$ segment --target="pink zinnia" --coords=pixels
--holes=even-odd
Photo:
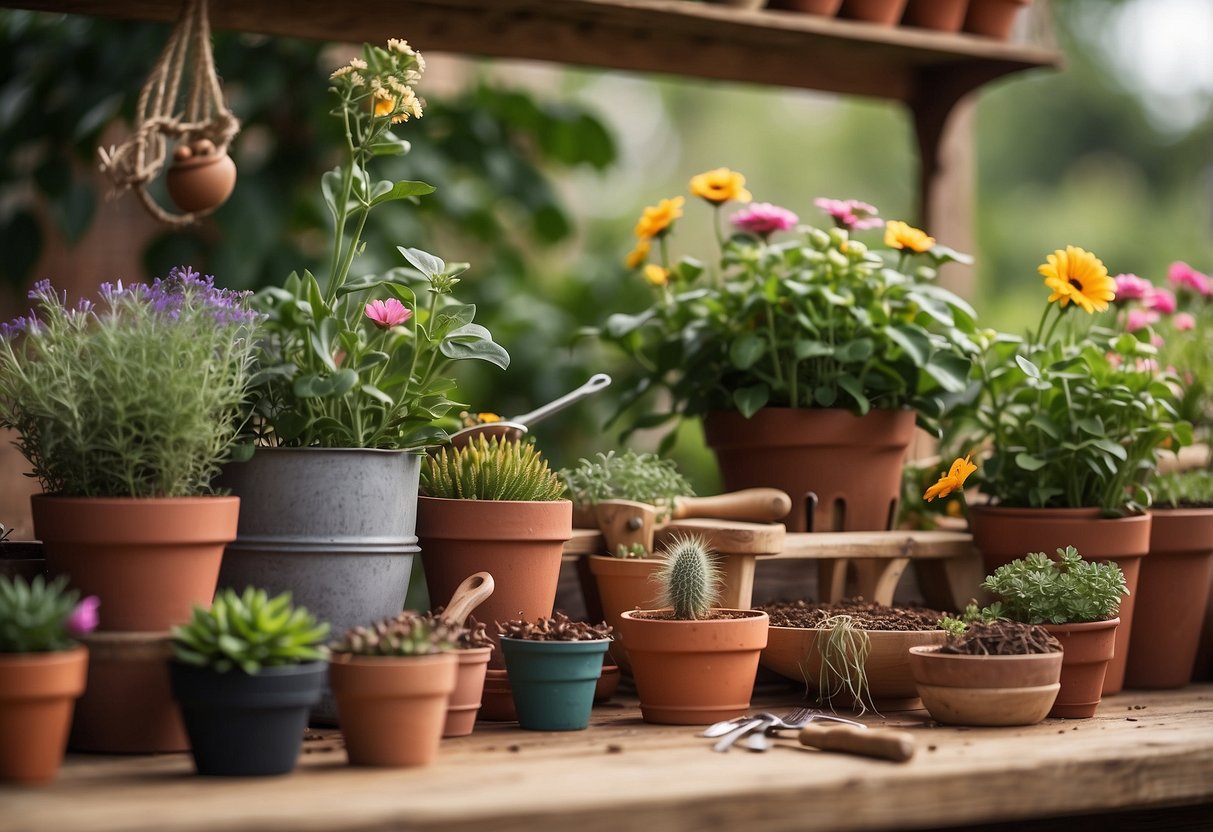
[[[836,226],[850,230],[865,230],[884,226],[883,221],[877,216],[878,210],[870,204],[856,200],[841,200],[826,198],[819,198],[815,200],[815,205],[829,215],[834,221]]]
[[[68,632],[77,635],[85,634],[95,630],[98,625],[98,609],[100,602],[98,596],[88,596],[79,602],[67,618],[66,625]]]
[[[373,300],[365,305],[365,315],[372,320],[376,326],[382,329],[387,329],[405,322],[410,318],[412,313],[398,299],[390,298],[386,300]]]
[[[1178,261],[1171,264],[1168,275],[1169,282],[1177,289],[1189,289],[1203,296],[1213,295],[1213,278],[1197,271],[1185,262]]]
[[[1167,289],[1163,288],[1154,288],[1144,300],[1145,306],[1149,309],[1165,314],[1173,314],[1177,308],[1177,301],[1174,293]]]
[[[1153,289],[1152,283],[1134,274],[1120,274],[1115,277],[1115,300],[1119,302],[1133,300],[1141,300],[1146,298]]]
[[[1178,331],[1190,331],[1194,329],[1196,324],[1195,318],[1192,314],[1184,312],[1176,314],[1173,319],[1173,326]]]
[[[785,231],[794,227],[800,219],[796,214],[784,208],[768,203],[755,203],[729,217],[730,221],[735,227],[765,239],[777,231]]]
[[[1129,310],[1126,323],[1126,330],[1129,332],[1135,332],[1150,326],[1159,320],[1158,313],[1151,311],[1134,308]]]

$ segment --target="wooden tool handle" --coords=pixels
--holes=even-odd
[[[772,488],[751,488],[707,497],[681,497],[676,499],[672,517],[676,519],[695,517],[760,522],[776,521],[786,516],[791,510],[791,499],[784,491]]]
[[[907,762],[915,754],[915,744],[913,736],[907,732],[882,729],[862,729],[844,725],[825,726],[810,723],[802,728],[799,735],[799,743],[824,750],[850,753],[901,762]]]
[[[495,586],[494,580],[491,574],[487,572],[479,572],[470,576],[459,585],[442,614],[442,619],[456,625],[462,625],[471,612],[493,593]]]

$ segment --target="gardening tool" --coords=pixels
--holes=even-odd
[[[744,524],[759,523],[772,523],[787,515],[791,507],[791,500],[785,492],[771,488],[752,488],[705,497],[677,497],[668,521],[658,522],[659,509],[651,504],[627,500],[603,500],[595,506],[597,523],[605,539],[608,551],[614,552],[620,544],[627,546],[638,543],[652,552],[655,534],[672,524],[682,525],[682,521],[691,520],[690,525],[702,525],[705,520],[722,521],[711,525],[727,526],[731,522]],[[780,543],[782,543],[782,527],[780,527]]]
[[[860,730],[848,725],[825,725],[808,724],[800,729],[798,737],[800,744],[828,751],[835,751],[889,760],[895,762],[907,762],[913,757],[916,748],[913,736],[907,732],[888,729]]]
[[[766,712],[752,716],[747,715],[715,723],[704,730],[699,736],[710,738],[720,737],[728,733],[741,724],[759,716],[766,717],[771,724],[769,731],[798,728],[807,723],[816,720],[822,720],[850,725],[862,729],[867,728],[863,723],[824,713],[815,709],[802,708],[796,709],[781,717],[775,714]]]
[[[456,626],[461,626],[471,612],[493,593],[495,586],[494,579],[490,573],[481,571],[474,574],[465,579],[456,589],[440,617],[445,621]]]
[[[488,438],[497,437],[517,442],[527,433],[530,425],[537,423],[610,385],[612,380],[608,374],[597,373],[581,386],[549,403],[529,412],[510,419],[470,426],[457,431],[450,436],[450,444],[455,447],[463,447],[480,434]]]

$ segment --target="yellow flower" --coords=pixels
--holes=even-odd
[[[638,268],[647,261],[651,249],[651,245],[648,239],[641,239],[634,248],[627,256],[625,263],[627,268],[633,270]]]
[[[1100,259],[1093,254],[1079,247],[1069,246],[1064,250],[1058,250],[1047,256],[1047,263],[1038,266],[1039,273],[1045,277],[1044,283],[1052,292],[1048,299],[1049,303],[1057,301],[1063,309],[1072,301],[1089,314],[1107,309],[1110,301],[1115,300],[1115,281],[1109,277],[1107,269]]]
[[[717,169],[696,175],[690,180],[690,189],[693,195],[698,196],[713,204],[718,205],[728,201],[751,202],[752,194],[745,188],[745,177],[741,174],[722,167]]]
[[[885,245],[897,249],[909,249],[917,253],[922,253],[929,250],[936,242],[935,238],[929,236],[923,231],[900,221],[889,221],[886,225],[884,240]]]
[[[655,264],[647,264],[644,269],[644,276],[646,281],[652,285],[657,286],[664,286],[668,284],[669,278],[669,272],[664,268]]]
[[[482,424],[502,421],[502,417],[496,413],[490,412],[481,412],[476,414],[477,421]]]
[[[662,199],[658,205],[645,208],[635,228],[635,235],[642,240],[646,240],[664,235],[669,229],[673,222],[682,216],[682,211],[685,201],[684,197],[680,196],[671,199]]]
[[[376,117],[381,117],[391,114],[395,108],[396,104],[395,100],[392,95],[382,88],[379,88],[374,91],[373,101],[374,99],[373,112]]]
[[[958,458],[954,461],[947,474],[941,476],[937,483],[928,488],[923,497],[928,502],[932,501],[937,497],[946,497],[954,491],[961,490],[967,477],[976,470],[977,466],[971,463],[971,453],[963,458]]]

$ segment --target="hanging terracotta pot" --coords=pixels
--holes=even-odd
[[[604,556],[588,556],[589,563],[596,582],[605,620],[615,630],[615,638],[610,647],[610,655],[619,667],[630,674],[631,666],[621,633],[620,624],[622,614],[629,610],[653,608],[657,605],[660,591],[651,578],[663,562],[657,558],[627,559]]]
[[[1094,715],[1105,689],[1105,676],[1115,650],[1119,619],[1103,621],[1061,625],[1047,624],[1042,626],[1062,643],[1063,655],[1058,695],[1048,715],[1057,718],[1090,718]]]
[[[949,32],[956,32],[961,30],[970,0],[908,0],[902,24],[909,26]]]
[[[225,545],[235,539],[240,505],[239,497],[198,497],[153,499],[56,497],[42,494],[31,497],[35,534],[42,540],[49,573],[53,575],[66,574],[83,595],[97,595],[100,600],[100,630],[160,632],[189,620],[193,605],[209,607],[213,598]]]
[[[1029,4],[1031,0],[971,0],[965,19],[963,28],[965,32],[1005,40],[1009,37],[1016,17],[1022,8]]]
[[[1128,651],[1125,684],[1131,688],[1166,689],[1186,686],[1191,677],[1213,575],[1213,509],[1155,509],[1151,513],[1150,555],[1142,563],[1133,615],[1134,621]]]
[[[450,696],[442,736],[445,738],[471,735],[478,713],[481,707],[487,669],[492,647],[460,649],[454,652],[457,658],[457,670],[455,687]]]
[[[768,8],[793,11],[808,14],[831,17],[836,14],[843,0],[769,0]]]
[[[505,666],[493,623],[516,619],[533,620],[552,616],[564,543],[572,537],[572,504],[569,500],[545,501],[511,501],[465,500],[419,497],[417,528],[430,598],[449,598],[468,576],[481,571],[489,572],[495,580],[495,592],[477,607],[477,618],[489,625],[490,636],[497,646],[489,666],[495,669]]]
[[[975,506],[970,511],[975,545],[981,551],[987,575],[1000,566],[1034,552],[1043,552],[1052,556],[1059,547],[1074,546],[1087,561],[1113,561],[1122,569],[1129,592],[1121,599],[1114,657],[1106,672],[1103,695],[1112,695],[1122,691],[1142,560],[1150,551],[1151,515],[1146,514],[1117,518],[1104,518],[1096,508],[1067,509],[1053,508],[1040,509]]]
[[[179,145],[174,152],[173,159],[166,176],[166,183],[170,198],[179,209],[186,213],[195,213],[213,210],[225,202],[233,191],[236,179],[236,166],[227,152],[218,152],[214,144],[208,139],[198,139],[188,145]]]
[[[843,0],[840,12],[840,17],[886,26],[895,26],[901,18],[906,5],[906,0]]]
[[[764,408],[747,420],[737,411],[715,411],[703,419],[706,442],[716,454],[727,491],[774,486],[792,497],[792,512],[784,522],[788,532],[865,531],[890,529],[899,497],[904,456],[914,435],[915,415],[911,410],[873,411],[861,417],[844,410],[824,409]],[[816,495],[816,506],[810,526],[805,507],[808,493]]]
[[[921,646],[909,648],[909,665],[924,705],[935,721],[949,725],[1000,726],[1033,725],[1043,720],[1053,706],[1059,690],[1063,656],[1062,652],[1012,655],[973,655],[940,653],[940,646]]]
[[[53,780],[63,759],[75,701],[85,689],[88,652],[83,646],[64,651],[0,654],[0,780],[24,783],[43,783]]]

